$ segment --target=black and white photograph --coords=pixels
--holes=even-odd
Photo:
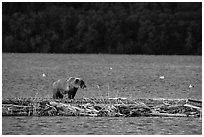
[[[2,56],[2,93],[2,135],[202,135],[202,1],[181,1],[156,2],[128,1],[36,1],[2,1],[2,31]]]

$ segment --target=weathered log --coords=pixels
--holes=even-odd
[[[200,100],[188,99],[188,102],[187,103],[195,106],[202,107],[202,101]]]
[[[111,116],[118,117],[118,116],[125,117],[130,117],[153,116],[170,117],[193,116],[201,116],[202,110],[200,106],[190,104],[186,104],[187,100],[176,100],[170,99],[172,100],[162,99],[141,99],[129,100],[125,99],[115,98],[104,99],[103,102],[101,100],[93,99],[62,100],[44,99],[40,99],[31,98],[27,99],[7,99],[3,101],[2,108],[2,115],[5,116],[63,116],[99,116],[101,117],[106,116],[113,117]]]
[[[6,104],[2,104],[2,116],[31,116],[33,112],[32,110],[33,110],[32,106],[24,106],[20,105]]]
[[[201,103],[202,105],[202,100],[189,99],[187,100],[191,102]]]
[[[80,116],[86,116],[97,117],[98,115],[99,114],[94,114],[84,113],[80,113]]]
[[[195,109],[201,112],[202,110],[202,108],[188,104],[186,104],[183,106]]]
[[[187,117],[187,115],[185,114],[175,114],[161,113],[151,113],[148,115],[152,116],[165,117]]]

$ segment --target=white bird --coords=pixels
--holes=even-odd
[[[43,72],[42,76],[45,77],[46,76]]]
[[[194,87],[190,84],[189,87],[190,88]]]
[[[158,77],[161,79],[162,79],[166,78],[163,76]]]

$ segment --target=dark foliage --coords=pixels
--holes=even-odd
[[[3,2],[2,7],[3,44],[3,52],[22,52],[59,53],[113,53],[118,54],[122,53],[129,54],[177,54],[198,55],[202,55],[202,3],[196,2],[192,3],[187,2],[177,3],[108,3],[45,3]]]

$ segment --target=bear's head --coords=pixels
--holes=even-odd
[[[74,82],[74,86],[78,88],[79,88],[79,87],[83,89],[86,88],[85,82],[80,78],[75,78]]]

